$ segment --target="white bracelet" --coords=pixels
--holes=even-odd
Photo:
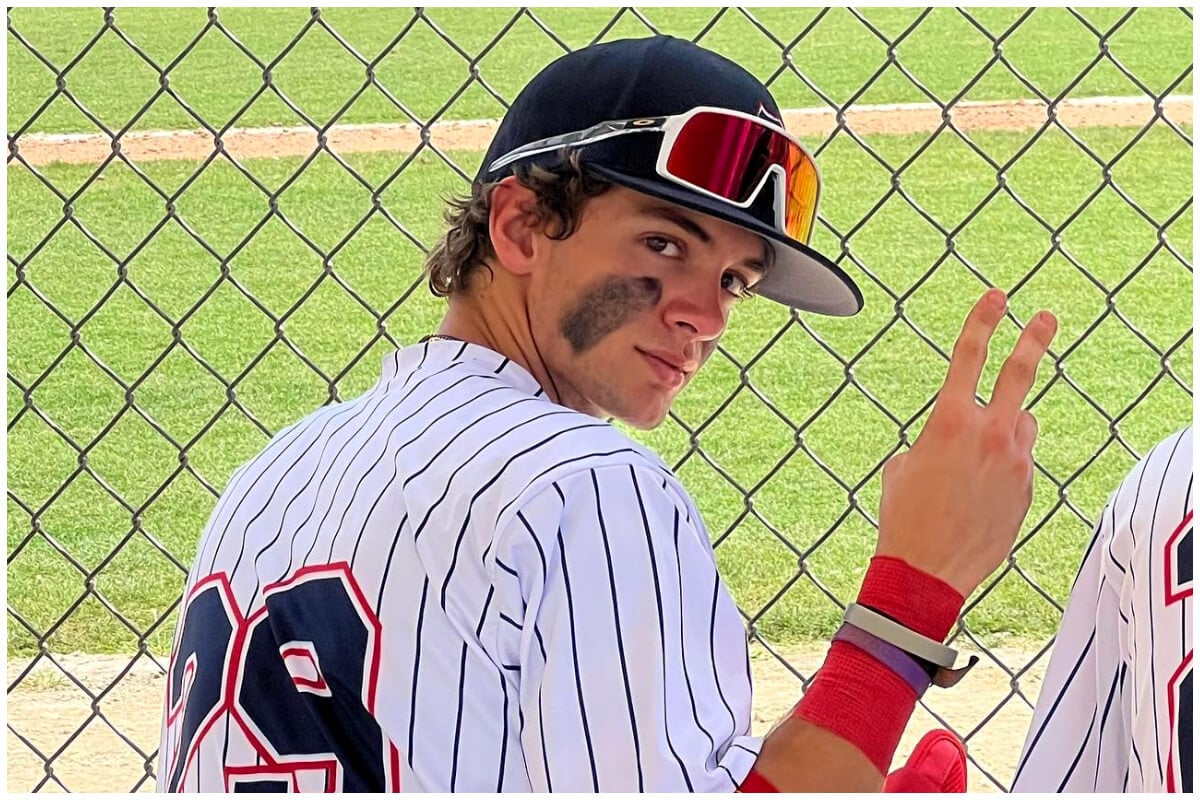
[[[958,669],[953,668],[958,655],[956,650],[916,632],[873,610],[855,603],[849,603],[844,616],[845,622],[897,647],[912,656],[935,665],[938,669],[932,678],[934,684],[944,688],[955,685],[978,660],[978,656],[971,656],[967,665]]]
[[[871,609],[852,602],[846,609],[844,618],[846,622],[896,646],[912,655],[941,667],[952,667],[958,654],[955,650],[920,634]]]

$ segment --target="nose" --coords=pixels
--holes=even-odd
[[[723,333],[727,320],[727,308],[722,299],[724,292],[720,287],[698,286],[695,282],[691,282],[668,303],[665,314],[667,322],[670,326],[684,328],[690,337],[704,341],[715,340]]]

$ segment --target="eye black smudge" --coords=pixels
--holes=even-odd
[[[561,332],[571,345],[576,354],[580,354],[591,348],[606,336],[621,327],[638,314],[655,306],[661,298],[661,284],[656,278],[630,278],[613,276],[601,282],[583,294],[572,309],[565,314],[560,325]]]

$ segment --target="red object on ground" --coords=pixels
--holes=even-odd
[[[947,730],[935,729],[930,731],[921,739],[904,765],[888,775],[884,787],[884,793],[965,793],[967,788],[966,749],[957,736]]]

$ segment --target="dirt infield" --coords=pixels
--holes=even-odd
[[[340,153],[414,150],[424,138],[441,150],[485,150],[496,129],[494,120],[440,122],[424,130],[413,124],[334,125],[324,135],[329,148]],[[318,132],[308,127],[231,129],[221,136],[221,147],[237,160],[311,155],[320,142]],[[858,135],[934,132],[942,123],[943,109],[933,104],[859,105],[844,111],[844,125]],[[957,103],[947,114],[961,131],[1030,130],[1046,124],[1050,108],[1038,100]],[[112,154],[115,142],[104,134],[34,134],[20,136],[14,143],[22,159],[35,166],[51,163],[99,163]],[[1064,101],[1055,110],[1056,118],[1070,128],[1102,126],[1141,126],[1151,121],[1156,110],[1150,97],[1100,97]],[[212,155],[217,146],[213,134],[203,130],[129,132],[119,140],[119,150],[133,160],[202,160]],[[784,111],[786,127],[797,136],[813,142],[829,135],[838,124],[838,114],[828,108]],[[1193,111],[1192,96],[1174,96],[1164,99],[1161,112],[1175,124],[1191,124]]]
[[[113,731],[113,726],[148,754],[156,749],[159,738],[164,681],[152,663],[143,658],[99,704],[99,710],[112,726],[95,717],[53,762],[54,775],[73,792],[130,792],[146,772],[145,761]],[[1012,694],[1010,677],[986,656],[955,690],[930,689],[925,704],[966,739],[972,762],[969,771],[970,791],[998,791],[982,769],[1007,785],[1014,771],[1031,713],[1026,703]],[[50,664],[39,666],[8,695],[8,723],[44,754],[54,754],[92,714],[89,698]],[[763,734],[790,709],[800,694],[800,681],[760,646],[751,653],[755,684],[754,733]],[[7,744],[7,791],[30,792],[46,777],[45,764],[9,729]],[[120,656],[65,655],[58,660],[93,692],[101,692],[125,669],[129,659]],[[903,760],[924,731],[939,724],[926,709],[919,707],[901,744],[896,762]],[[823,645],[783,649],[782,654],[802,673],[810,676],[824,654]],[[1036,699],[1047,659],[1043,656],[1019,681],[1020,690],[1032,700]],[[1036,653],[1016,648],[1001,648],[993,653],[1013,670],[1024,668]],[[10,659],[7,668],[9,685],[27,664],[27,660]],[[971,734],[998,705],[1003,708],[975,734]],[[39,791],[62,791],[61,787],[51,779]],[[153,783],[145,780],[139,790],[153,791]]]

